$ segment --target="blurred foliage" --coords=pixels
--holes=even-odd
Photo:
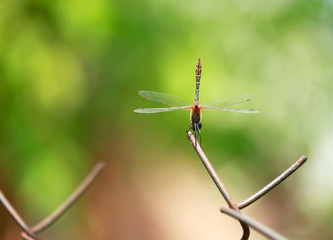
[[[272,179],[302,154],[308,155],[310,159],[294,189],[285,188],[298,199],[299,206],[311,227],[305,234],[321,234],[326,239],[333,234],[331,227],[320,228],[324,220],[332,224],[333,179],[331,173],[333,159],[330,143],[332,139],[333,97],[333,6],[331,1],[279,1],[275,2],[255,1],[163,1],[159,0],[125,1],[37,1],[0,1],[0,169],[1,188],[11,189],[11,198],[36,221],[54,209],[78,184],[94,162],[102,156],[110,163],[123,161],[112,150],[123,147],[128,155],[129,171],[136,171],[158,160],[151,157],[172,152],[183,151],[197,161],[188,144],[184,132],[189,123],[188,112],[175,112],[146,115],[135,114],[132,110],[139,107],[160,106],[140,98],[137,90],[152,90],[176,95],[193,102],[195,82],[194,72],[197,59],[201,56],[203,69],[200,93],[201,103],[216,97],[231,97],[240,93],[253,93],[258,96],[253,101],[242,106],[260,110],[260,114],[252,115],[224,112],[210,112],[203,115],[202,139],[205,150],[217,166],[233,165],[233,169],[242,168],[239,181],[252,181],[256,187]],[[322,203],[319,207],[310,195],[324,183],[326,188],[320,188]],[[176,159],[170,159],[170,164],[176,164]],[[308,209],[317,211],[309,215]],[[310,218],[315,217],[315,224]]]

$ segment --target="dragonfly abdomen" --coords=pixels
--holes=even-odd
[[[195,100],[195,105],[198,105],[199,103],[199,89],[201,74],[201,62],[199,57],[198,62],[196,68],[196,85]]]

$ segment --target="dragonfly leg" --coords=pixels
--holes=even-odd
[[[199,138],[200,141],[199,142],[201,146],[201,136],[200,127],[199,126],[197,127]]]
[[[191,124],[190,127],[185,131],[187,132],[192,129],[192,128]]]
[[[195,141],[197,137],[196,134],[197,134],[196,129],[196,125],[194,124],[192,125],[191,123],[191,127],[190,130],[191,128],[194,132],[194,133]],[[195,149],[196,147],[196,142],[195,144]]]
[[[189,128],[185,131],[187,132],[191,130],[195,131],[194,132],[194,136],[196,141],[195,142],[195,149],[197,146],[197,139],[199,135],[199,141],[201,145],[201,134],[200,130],[201,126],[201,121],[199,124],[195,123],[191,124],[193,123],[191,123]]]
[[[195,126],[196,139],[195,137],[196,140],[196,145],[197,143],[198,142],[200,142],[199,143],[201,146],[201,138],[200,125],[198,124],[193,125]],[[197,141],[197,135],[199,137],[199,141],[198,141]]]

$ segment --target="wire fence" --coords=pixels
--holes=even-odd
[[[249,239],[250,233],[250,227],[259,232],[268,239],[285,240],[286,238],[263,224],[247,216],[242,214],[240,210],[250,205],[259,199],[287,178],[306,162],[307,158],[308,157],[302,156],[292,165],[267,185],[247,199],[238,204],[234,201],[216,172],[196,138],[191,131],[187,131],[187,136],[197,154],[220,192],[227,203],[228,207],[221,207],[220,211],[238,220],[242,228],[243,234],[240,240],[245,240]],[[23,240],[38,240],[37,234],[43,232],[59,219],[79,198],[88,188],[94,181],[105,166],[104,162],[99,162],[85,179],[67,199],[48,216],[35,225],[30,228],[27,224],[7,199],[0,189],[0,202],[5,208],[17,224],[22,229],[21,236]]]

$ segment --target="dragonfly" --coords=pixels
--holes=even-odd
[[[230,111],[234,112],[247,113],[258,113],[259,111],[252,109],[244,109],[228,108],[234,105],[243,103],[248,102],[256,96],[252,94],[240,94],[233,97],[225,100],[217,99],[211,104],[207,105],[199,105],[199,89],[202,70],[201,61],[199,57],[196,67],[195,76],[196,74],[196,84],[194,105],[190,104],[186,101],[179,97],[163,93],[151,91],[139,91],[139,95],[146,99],[151,101],[160,103],[171,106],[164,108],[139,108],[134,110],[134,112],[139,113],[154,113],[167,112],[177,110],[183,110],[190,111],[190,127],[185,131],[193,130],[195,135],[196,140],[198,135],[200,138],[200,145],[201,143],[201,132],[202,124],[201,120],[203,111],[216,110]]]

